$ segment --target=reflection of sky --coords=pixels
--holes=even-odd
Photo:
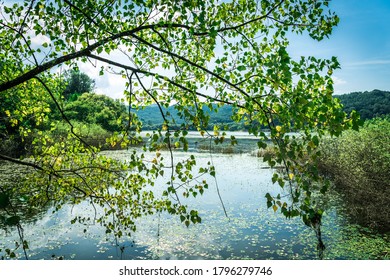
[[[29,241],[31,258],[51,258],[52,255],[78,259],[98,259],[117,258],[140,259],[145,258],[184,259],[257,258],[294,258],[291,247],[295,244],[301,250],[315,245],[315,238],[311,231],[304,227],[299,219],[287,220],[278,213],[266,209],[265,193],[275,189],[271,182],[272,170],[261,168],[265,166],[261,159],[245,154],[241,155],[197,154],[197,164],[202,167],[212,160],[217,172],[216,178],[222,199],[226,207],[229,219],[225,217],[213,178],[207,178],[209,185],[203,196],[181,201],[193,209],[198,209],[203,223],[186,228],[177,218],[165,214],[151,216],[140,219],[137,223],[137,231],[131,237],[119,240],[119,245],[125,248],[121,254],[120,247],[116,247],[114,237],[104,234],[104,229],[97,225],[89,227],[86,234],[82,234],[85,227],[77,223],[71,226],[70,221],[76,215],[94,214],[93,209],[86,202],[74,207],[65,206],[56,213],[51,215],[52,209],[32,226],[25,226],[24,231],[25,239]],[[0,239],[0,245],[5,242],[9,248],[19,239],[15,230],[10,236]],[[174,154],[177,161],[189,157],[189,153],[179,152]],[[123,151],[112,152],[117,158],[125,158],[129,155]],[[308,237],[303,244],[298,243],[297,237],[303,234]],[[315,251],[309,250],[311,258],[315,258]],[[156,184],[156,192],[160,185]]]
[[[125,256],[132,258],[154,257],[161,258],[231,258],[230,254],[239,258],[242,250],[247,254],[251,252],[245,246],[255,247],[261,238],[260,233],[265,234],[271,229],[267,226],[274,219],[279,220],[280,216],[275,215],[266,209],[264,195],[266,191],[270,191],[272,187],[270,180],[271,171],[263,168],[264,164],[260,159],[246,155],[228,155],[214,154],[211,159],[209,154],[198,154],[197,161],[199,166],[205,166],[208,161],[212,160],[216,168],[218,186],[230,220],[225,217],[217,192],[215,182],[212,178],[208,178],[209,188],[203,196],[199,196],[195,199],[183,200],[183,203],[188,203],[191,209],[198,209],[203,219],[202,224],[187,228],[179,222],[177,217],[166,215],[146,217],[138,221],[137,225],[138,229],[131,239],[123,239],[121,244],[126,247]],[[77,224],[71,225],[70,220],[76,215],[94,214],[93,208],[89,207],[88,203],[83,203],[74,207],[65,206],[53,215],[51,209],[33,226],[25,226],[24,231],[25,240],[29,240],[30,247],[33,254],[32,258],[50,258],[53,254],[57,256],[64,255],[68,258],[73,257],[77,259],[114,258],[120,257],[113,238],[104,234],[104,229],[98,226],[91,226],[84,236],[83,232],[84,226]],[[9,247],[19,237],[15,231],[12,235],[5,237]],[[181,160],[188,157],[188,153],[175,153],[175,160]],[[115,156],[125,158],[128,154],[122,151],[118,151]],[[160,229],[160,238],[156,237]],[[271,244],[272,239],[267,243]]]

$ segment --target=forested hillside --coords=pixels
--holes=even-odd
[[[370,92],[355,92],[347,94],[335,96],[342,102],[345,111],[349,114],[352,110],[356,110],[360,115],[362,120],[370,119],[390,114],[390,92],[388,91],[374,90]]]
[[[235,123],[231,118],[233,107],[230,105],[226,105],[219,107],[217,112],[211,111],[209,107],[205,106],[203,108],[204,113],[210,116],[209,125],[208,123],[207,129],[213,129],[214,125],[217,125],[224,129],[225,125],[230,130],[242,130],[245,128],[243,122],[239,123]],[[140,120],[142,121],[144,130],[152,130],[161,127],[164,121],[159,108],[155,106],[149,106],[137,111],[137,114]],[[186,121],[178,117],[178,112],[173,105],[167,109],[163,109],[166,119],[170,121],[175,120],[178,127],[182,123]],[[175,124],[170,126],[175,127]]]

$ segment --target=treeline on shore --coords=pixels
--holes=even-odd
[[[357,111],[360,115],[362,120],[372,119],[376,117],[382,117],[390,114],[390,91],[373,90],[369,92],[356,92],[340,95],[335,95],[334,97],[340,100],[345,112],[349,114],[353,110]],[[224,130],[235,131],[245,131],[250,126],[243,121],[237,123],[233,121],[231,117],[233,113],[234,107],[230,105],[225,105],[220,107],[217,111],[211,111],[209,107],[205,106],[203,108],[204,114],[209,114],[210,118],[207,129],[212,130],[214,126],[217,126]],[[142,121],[144,130],[154,130],[160,128],[164,121],[158,106],[148,106],[146,107],[135,111],[141,121]],[[178,112],[173,105],[166,109],[163,109],[164,113],[168,115],[168,119],[178,119]],[[176,125],[180,125],[179,121]]]
[[[55,102],[52,97],[48,96],[27,102],[22,96],[15,96],[11,99],[0,97],[0,153],[5,155],[16,156],[29,153],[33,139],[37,135],[29,134],[30,138],[23,137],[22,130],[29,130],[44,133],[49,133],[59,139],[66,136],[72,130],[92,146],[99,146],[104,149],[117,148],[106,142],[107,138],[124,130],[130,131],[142,127],[142,130],[155,130],[163,128],[164,119],[169,122],[171,129],[178,129],[185,121],[174,105],[167,108],[161,108],[156,105],[134,108],[126,107],[123,102],[104,95],[93,94],[94,81],[85,74],[77,70],[70,70],[65,73],[64,89]],[[390,114],[390,92],[377,90],[369,92],[358,92],[335,96],[340,100],[348,114],[354,109],[360,114],[362,119],[366,120]],[[217,126],[220,130],[239,131],[246,131],[251,126],[257,126],[253,123],[235,122],[232,118],[235,108],[230,105],[216,106],[218,105],[202,106],[203,113],[209,116],[209,120],[203,129],[212,130]],[[34,105],[31,102],[50,104],[43,110],[37,109],[40,115],[38,122],[36,116],[24,116],[18,119],[17,114],[22,115],[21,107]],[[189,124],[186,128],[191,131],[197,129]],[[187,111],[191,113],[191,107]]]
[[[350,94],[337,95],[333,96],[340,100],[343,105],[344,111],[349,114],[353,110],[358,112],[362,120],[367,120],[372,119],[378,117],[382,117],[390,114],[390,91],[382,91],[377,89],[372,91],[358,92],[348,93]]]
[[[41,138],[48,134],[54,139],[60,141],[71,133],[75,133],[89,145],[109,147],[106,142],[107,138],[123,130],[126,124],[123,120],[127,118],[127,110],[124,104],[107,96],[93,93],[95,82],[84,73],[72,69],[64,73],[64,80],[56,81],[63,90],[52,96],[39,94],[29,94],[32,96],[24,96],[24,91],[15,91],[9,96],[5,95],[0,96],[0,154],[13,157],[17,157],[33,153],[33,142],[35,138]],[[23,108],[34,106],[35,114],[25,115]]]

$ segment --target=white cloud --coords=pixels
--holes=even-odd
[[[349,63],[344,66],[368,66],[373,65],[371,66],[380,65],[388,65],[390,64],[390,60],[386,59],[378,59],[380,60],[375,60],[361,61]]]
[[[39,35],[32,37],[31,40],[32,44],[41,45],[44,43],[49,43],[52,41],[45,35],[39,34]]]
[[[95,80],[95,93],[99,94],[103,94],[115,99],[119,99],[124,97],[124,93],[126,80],[120,75],[110,73],[106,68],[108,65],[104,63],[97,61],[92,60],[92,61],[85,63],[80,63],[78,64],[80,71],[85,73],[91,78]],[[110,54],[109,59],[115,61],[123,62],[124,57],[119,51],[115,51]],[[105,68],[104,75],[100,75],[101,66]],[[119,72],[119,70],[115,68],[115,71]]]
[[[96,84],[96,93],[101,94],[103,94],[115,99],[119,99],[124,97],[123,90],[124,92],[126,80],[119,75],[112,74],[108,73],[104,74],[106,75],[94,77]]]
[[[347,84],[347,81],[344,80],[336,76],[333,76],[332,78],[335,86]]]

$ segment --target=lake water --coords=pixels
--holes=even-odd
[[[49,259],[53,258],[76,259],[247,259],[317,259],[317,240],[313,231],[304,225],[299,218],[287,220],[279,213],[274,213],[272,209],[267,209],[265,196],[267,192],[274,193],[280,189],[270,181],[274,170],[268,169],[262,159],[252,156],[247,152],[239,154],[215,154],[194,152],[199,166],[211,160],[216,167],[216,180],[209,180],[209,188],[202,196],[186,201],[193,208],[198,210],[202,218],[202,223],[187,228],[178,218],[163,214],[146,217],[137,221],[137,231],[131,236],[117,240],[113,236],[105,234],[105,229],[97,225],[86,227],[76,223],[71,226],[70,221],[78,212],[89,213],[93,216],[93,209],[86,203],[72,207],[67,205],[55,213],[49,208],[34,216],[32,220],[22,223],[24,238],[29,241],[28,259]],[[361,231],[350,225],[342,213],[342,203],[330,196],[331,202],[323,218],[323,239],[326,246],[325,259],[348,259],[373,258],[370,250],[363,251],[366,247],[376,251],[381,245],[385,250],[389,240],[366,231]],[[11,248],[20,240],[16,228],[0,229],[0,248]],[[111,151],[105,153],[120,160],[129,156],[130,151]],[[188,152],[176,151],[174,154],[176,161],[189,156]],[[217,190],[217,185],[227,212],[226,218]],[[23,259],[25,255],[19,250],[17,256]]]

